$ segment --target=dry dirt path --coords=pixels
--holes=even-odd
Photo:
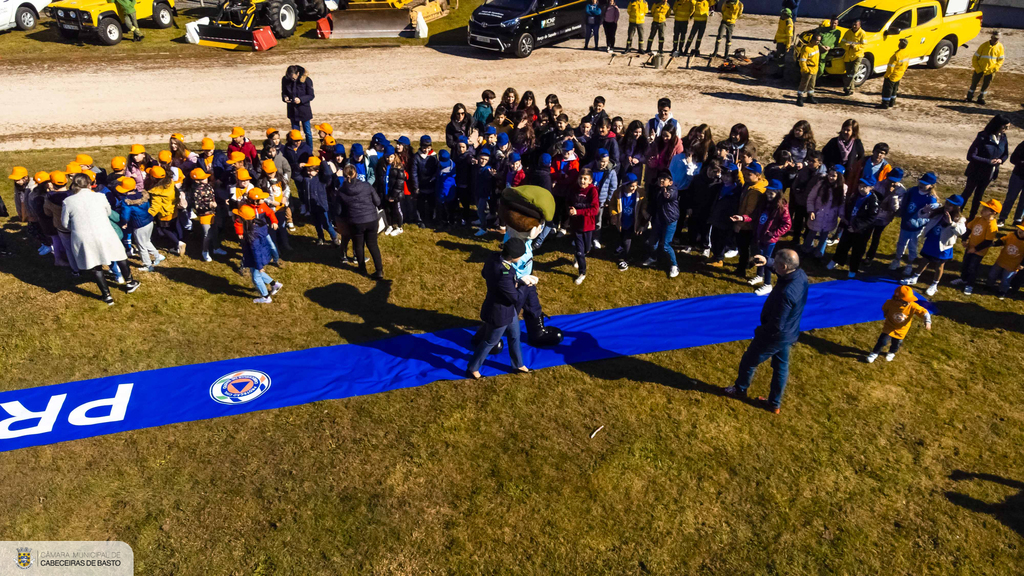
[[[968,110],[957,103],[977,39],[944,70],[912,70],[904,83],[905,97],[898,111],[885,113],[873,109],[882,80],[873,78],[855,98],[841,99],[835,84],[818,90],[828,103],[800,108],[793,105],[793,91],[706,69],[649,70],[618,55],[610,65],[607,53],[579,50],[581,40],[542,49],[526,60],[502,59],[466,47],[440,50],[423,47],[367,48],[251,54],[205,54],[194,61],[156,60],[73,68],[50,65],[41,71],[16,66],[0,69],[0,150],[76,147],[163,141],[170,132],[184,132],[191,141],[206,136],[224,138],[226,128],[238,124],[258,133],[270,126],[285,126],[284,107],[279,98],[279,81],[286,65],[299,62],[310,71],[318,95],[313,104],[316,119],[330,121],[349,139],[364,139],[374,132],[441,135],[453,102],[463,101],[471,110],[482,89],[502,90],[507,86],[533,90],[539,97],[556,92],[572,117],[580,117],[595,94],[605,95],[610,111],[627,119],[651,117],[657,97],[672,96],[676,116],[685,124],[709,123],[719,134],[734,122],[746,122],[754,132],[775,141],[798,119],[808,119],[823,140],[848,116],[860,119],[867,142],[884,139],[895,147],[920,156],[958,160],[990,110],[1020,111],[1015,90],[1023,77],[1024,33],[1010,30],[1005,36],[1009,61],[984,111]],[[774,30],[774,18],[752,16],[739,30],[736,45],[754,53],[766,45]],[[713,18],[703,51],[711,49],[717,17]],[[811,21],[800,22],[799,29],[812,27]]]

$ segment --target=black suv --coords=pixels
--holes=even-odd
[[[468,44],[483,49],[514,54],[521,59],[529,56],[536,47],[550,44],[574,37],[582,36],[584,28],[586,0],[493,0],[478,7],[473,13],[468,26]]]

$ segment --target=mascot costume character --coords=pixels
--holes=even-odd
[[[506,225],[506,234],[505,241],[512,237],[522,239],[526,246],[526,252],[523,258],[513,265],[517,278],[521,283],[519,290],[526,330],[525,342],[534,347],[554,347],[563,341],[563,335],[561,330],[555,327],[545,325],[546,316],[542,312],[537,290],[538,277],[532,275],[533,267],[533,253],[532,242],[542,231],[545,223],[554,217],[555,203],[552,194],[543,187],[525,185],[516,187],[508,187],[502,193],[499,201],[498,210],[500,221]],[[492,350],[492,353],[498,353],[504,348],[501,340]],[[474,345],[480,335],[479,331],[473,340]]]

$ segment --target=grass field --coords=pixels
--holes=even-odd
[[[198,59],[222,56],[230,51],[210,47],[190,45],[185,41],[185,24],[203,17],[215,15],[217,2],[211,2],[205,8],[191,4],[179,6],[176,26],[166,29],[156,29],[146,19],[140,23],[146,37],[144,41],[137,43],[130,41],[130,37],[114,46],[106,46],[85,34],[78,40],[68,40],[61,37],[56,27],[56,22],[44,16],[34,30],[27,32],[12,30],[0,33],[0,63],[35,65],[52,61],[67,62],[107,61],[135,57],[150,60],[190,58]],[[332,49],[356,46],[435,45],[465,44],[465,29],[473,10],[480,4],[482,0],[465,0],[454,6],[449,16],[428,24],[430,36],[426,39],[403,38],[381,39],[352,39],[322,40],[316,37],[315,21],[300,21],[293,36],[280,41],[277,47],[265,54],[279,54],[289,50]],[[260,58],[265,53],[255,53],[253,57]]]
[[[1024,301],[998,301],[983,289],[970,299],[944,285],[937,296],[940,315],[930,333],[917,323],[895,363],[864,364],[858,358],[876,339],[881,323],[807,332],[793,350],[791,378],[781,416],[774,416],[720,394],[733,378],[746,341],[561,367],[526,375],[436,383],[425,387],[0,453],[0,531],[7,540],[122,540],[134,547],[137,574],[855,574],[1020,574],[1024,517],[1021,487],[966,475],[987,474],[1012,482],[1024,482],[1021,368],[1024,363]],[[286,287],[269,307],[255,307],[251,283],[236,272],[238,256],[203,264],[193,243],[184,259],[172,256],[155,273],[137,272],[143,287],[130,296],[116,290],[113,309],[98,301],[96,288],[39,258],[19,223],[3,225],[15,254],[0,261],[3,391],[167,366],[262,354],[475,324],[483,294],[480,264],[497,242],[407,227],[405,235],[381,241],[388,281],[379,285],[338,266],[336,249],[314,246],[311,226],[302,226],[284,268],[270,270]],[[542,302],[551,315],[745,290],[748,286],[682,255],[680,277],[636,268],[619,274],[607,249],[595,252],[585,284],[575,287],[567,242],[537,256]],[[32,171],[66,163],[75,150],[0,153],[0,166],[25,165]],[[815,282],[839,277],[815,261],[804,264]],[[751,392],[765,393],[769,376],[762,369]],[[890,255],[896,230],[887,230],[881,254]],[[924,166],[925,160],[902,156],[902,166]],[[10,207],[12,190],[5,179],[0,191]],[[114,149],[96,149],[93,156],[108,159]],[[941,175],[948,182],[961,168],[952,166]],[[867,272],[884,274],[881,257]]]

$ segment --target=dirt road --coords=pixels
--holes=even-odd
[[[572,118],[580,118],[595,94],[605,95],[610,111],[627,119],[651,117],[658,97],[671,96],[677,117],[686,125],[708,122],[718,136],[735,122],[745,122],[755,132],[774,142],[798,119],[809,119],[821,139],[831,135],[845,117],[859,118],[866,141],[887,140],[892,146],[922,156],[950,159],[961,157],[974,134],[994,110],[1020,112],[1019,91],[1023,77],[1024,33],[1011,31],[1004,35],[1009,62],[993,86],[988,105],[979,110],[957,104],[964,93],[970,57],[981,38],[964,47],[945,70],[912,69],[902,84],[904,96],[897,111],[875,111],[882,79],[873,79],[853,98],[843,99],[835,82],[818,89],[825,104],[796,108],[793,89],[704,68],[685,69],[655,70],[640,68],[640,59],[616,56],[610,64],[607,52],[581,51],[581,40],[542,49],[526,60],[502,59],[467,47],[441,50],[411,47],[249,54],[204,54],[195,61],[159,60],[112,64],[87,68],[1,69],[0,150],[106,145],[164,141],[170,132],[184,132],[191,141],[206,136],[223,139],[231,125],[243,125],[256,134],[270,126],[285,127],[284,106],[279,99],[279,82],[286,65],[299,62],[310,71],[318,95],[312,104],[316,119],[329,121],[347,138],[367,139],[373,132],[441,135],[453,102],[464,102],[471,110],[483,88],[499,92],[507,86],[533,90],[540,98],[556,92]],[[770,43],[776,19],[750,16],[741,23],[735,45],[754,53]],[[717,15],[710,24],[703,52],[713,47]],[[814,23],[802,21],[797,29],[809,29]]]

